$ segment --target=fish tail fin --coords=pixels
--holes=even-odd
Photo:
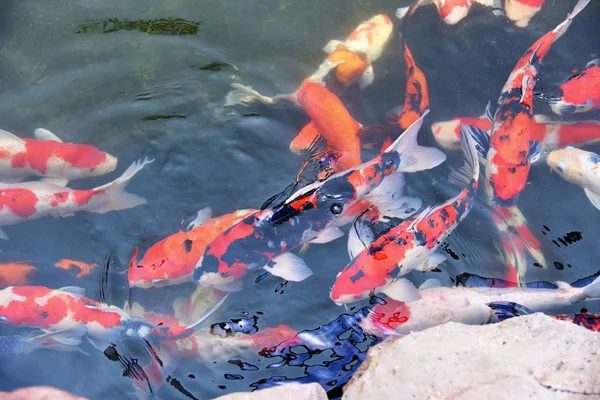
[[[62,330],[50,332],[32,337],[28,339],[29,343],[36,348],[47,349],[51,350],[68,352],[77,351],[83,352],[85,355],[86,353],[78,347],[81,343],[81,331],[77,329],[64,329]]]
[[[479,162],[479,155],[477,151],[474,138],[466,132],[462,131],[461,134],[461,145],[465,160],[464,161],[464,165],[450,174],[449,179],[452,183],[458,186],[464,186],[468,185],[470,181],[478,181],[480,171]]]
[[[553,31],[556,35],[554,40],[556,41],[559,38],[565,33],[575,17],[589,4],[591,0],[579,0],[576,4],[572,11],[568,14],[566,19],[556,27]]]
[[[146,165],[154,161],[147,158],[143,160],[139,160],[135,162],[119,177],[112,182],[94,189],[94,191],[104,191],[108,197],[106,204],[102,207],[91,210],[90,211],[97,213],[105,213],[111,211],[126,209],[141,205],[146,203],[146,199],[137,195],[126,192],[125,188],[132,178]]]
[[[583,291],[585,298],[599,298],[600,296],[600,277],[597,277],[593,282],[583,288]]]
[[[274,98],[269,97],[262,95],[257,91],[248,86],[243,85],[238,83],[232,83],[231,86],[233,89],[226,94],[224,107],[225,106],[247,105],[255,102],[259,102],[263,104],[272,104],[275,102]]]
[[[419,146],[417,142],[417,136],[423,122],[424,117],[429,113],[429,110],[425,110],[422,116],[409,127],[405,130],[403,134],[387,148],[385,152],[396,152],[400,154],[400,164],[397,171],[404,172],[413,172],[431,169],[445,161],[446,156],[443,152],[436,148],[430,147]]]

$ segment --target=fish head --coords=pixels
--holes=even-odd
[[[93,176],[101,176],[109,173],[115,170],[117,166],[118,159],[108,153],[101,151],[93,145],[76,145],[71,150],[65,161],[70,165],[69,175],[73,175],[73,178],[83,178]]]
[[[562,149],[553,151],[549,154],[546,160],[549,167],[564,179],[572,183],[582,186],[586,185],[589,181],[588,174],[597,169],[600,164],[600,157],[594,153],[589,152],[569,146]]]
[[[460,136],[461,124],[459,120],[455,119],[448,121],[442,121],[432,124],[431,130],[436,141],[439,145],[445,149],[453,150],[457,150],[461,148]]]
[[[393,23],[387,15],[381,14],[375,16],[359,25],[348,37],[345,42],[346,47],[350,50],[356,52],[361,53],[365,55],[370,64],[379,58],[391,36],[393,29]]]
[[[186,232],[180,231],[152,245],[146,252],[140,261],[132,260],[133,264],[129,271],[129,283],[131,287],[147,288],[156,287],[162,287],[182,283],[188,281],[192,281],[191,275],[194,267],[204,249],[205,243],[201,243]]]
[[[434,4],[436,5],[440,17],[446,24],[453,25],[459,22],[466,17],[474,0],[434,0]]]
[[[540,10],[544,0],[506,0],[504,4],[504,10],[507,17],[519,27],[523,27],[527,26],[531,18]]]

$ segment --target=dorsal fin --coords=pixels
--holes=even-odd
[[[67,286],[57,289],[60,291],[66,292],[75,296],[78,298],[83,297],[85,294],[85,289],[80,287],[74,286]]]
[[[0,140],[8,140],[15,141],[19,143],[24,143],[24,141],[20,138],[13,134],[7,131],[3,130],[0,129]]]
[[[62,143],[62,140],[55,135],[55,134],[50,131],[43,128],[37,128],[34,132],[34,137],[39,140],[50,140],[60,142]]]

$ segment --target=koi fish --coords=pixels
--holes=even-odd
[[[112,172],[117,167],[117,159],[109,154],[101,151],[90,145],[64,143],[53,133],[44,129],[36,129],[34,133],[35,139],[21,138],[0,129],[0,182],[9,183],[19,182],[28,177],[44,177],[56,185],[65,186],[68,181],[102,175]]]
[[[94,263],[90,264],[83,262],[74,260],[66,259],[62,259],[57,263],[55,263],[55,267],[61,269],[68,270],[72,268],[78,269],[80,272],[76,276],[77,278],[81,278],[88,275],[92,272],[92,269],[96,268],[100,265]]]
[[[318,137],[322,137],[328,144],[329,150],[341,154],[341,158],[336,162],[335,166],[338,171],[349,169],[361,163],[361,151],[359,135],[363,126],[353,119],[339,98],[322,85],[310,82],[305,82],[297,93],[298,102],[312,121],[300,133],[290,144],[290,151],[299,152],[311,146]]]
[[[550,99],[550,106],[553,112],[559,115],[587,112],[596,109],[600,108],[600,58],[596,58],[588,63],[583,70],[573,75],[559,87],[560,97]]]
[[[396,300],[413,300],[418,298],[418,293],[409,281],[398,277],[416,269],[422,271],[429,271],[445,260],[444,256],[434,253],[439,245],[458,225],[467,215],[475,203],[478,188],[479,168],[479,161],[473,140],[463,135],[462,139],[465,162],[463,167],[451,175],[451,180],[456,183],[466,185],[459,194],[437,206],[427,208],[416,216],[394,227],[374,241],[367,240],[355,230],[351,230],[349,247],[352,260],[337,276],[329,297],[338,305],[354,302],[368,297],[373,293],[381,291],[387,294],[386,286],[397,279],[405,288],[405,293],[394,293]]]
[[[4,263],[0,264],[0,287],[13,286],[19,286],[27,284],[29,277],[36,271],[35,267],[24,263],[16,262],[9,263]]]
[[[510,317],[529,314],[533,312],[545,312],[561,306],[568,306],[583,301],[600,297],[600,278],[582,288],[574,287],[565,282],[557,282],[558,288],[541,288],[451,287],[442,287],[436,279],[429,279],[419,289],[420,299],[409,303],[405,303],[389,299],[385,300],[385,304],[377,305],[370,316],[364,320],[363,329],[371,333],[404,335],[414,331],[418,331],[452,321],[472,325],[477,325],[497,322]],[[392,284],[391,292],[403,292],[404,286],[398,281]]]
[[[569,146],[563,149],[554,151],[549,154],[546,161],[549,167],[560,175],[562,178],[583,188],[586,195],[593,205],[600,210],[600,157],[599,155]]]
[[[134,162],[122,175],[111,183],[88,190],[76,190],[41,181],[37,182],[28,182],[12,184],[0,184],[0,226],[7,226],[48,216],[59,217],[69,217],[80,211],[85,211],[97,213],[103,213],[130,208],[146,203],[145,199],[136,195],[129,193],[124,190],[129,181],[147,164],[153,161],[146,160]],[[0,238],[8,239],[4,232],[0,227]]]
[[[69,340],[68,335],[64,335],[70,330],[60,330],[39,335],[30,334],[25,336],[21,335],[0,336],[0,357],[28,354],[39,349],[45,349],[59,351],[73,351],[80,350],[76,347],[63,344],[62,341]]]
[[[56,290],[41,286],[14,286],[0,290],[0,323],[8,324],[15,327],[25,327],[53,331],[65,330],[65,334],[71,341],[63,344],[79,345],[82,336],[87,335],[88,340],[97,348],[104,348],[107,346],[97,343],[102,342],[106,343],[120,339],[149,337],[155,326],[145,321],[133,319],[121,309],[115,306],[109,306],[84,297],[84,290],[77,287],[65,287]]]
[[[540,10],[545,0],[505,0],[504,6],[504,10],[508,18],[515,23],[515,25],[522,28],[527,26],[530,21]]]
[[[432,4],[432,3],[436,6],[440,19],[448,25],[454,25],[466,17],[474,1],[475,0],[418,0],[412,5],[414,6],[399,8],[396,12],[396,17],[399,19],[404,19],[407,14],[412,14],[418,6]]]
[[[359,25],[347,38],[344,42],[337,40],[332,40],[322,49],[329,55],[320,68],[329,69],[336,65],[335,70],[336,79],[346,87],[358,79],[360,88],[364,88],[372,83],[375,77],[372,65],[381,55],[392,34],[393,24],[388,16],[383,14],[375,16]],[[322,76],[318,72],[315,76]]]
[[[374,71],[372,65],[381,55],[391,36],[394,25],[388,16],[381,14],[373,17],[367,21],[363,22],[349,35],[345,41],[331,40],[323,49],[328,55],[316,71],[303,81],[303,85],[309,82],[320,83],[334,70],[335,80],[345,88],[358,81],[360,87],[364,88],[372,83],[374,79]],[[230,106],[238,104],[246,104],[258,101],[264,104],[272,104],[281,99],[296,102],[296,93],[290,94],[281,94],[271,97],[265,96],[250,87],[237,83],[230,84],[234,90],[230,91],[226,96],[225,106]]]
[[[541,142],[541,150],[540,159],[543,159],[547,153],[564,147],[568,145],[586,145],[594,143],[600,140],[600,121],[576,121],[570,122],[553,120],[551,117],[544,115],[534,115],[531,127],[531,140]],[[432,124],[431,129],[437,143],[445,149],[452,150],[459,148],[460,140],[460,133],[462,126],[466,125],[475,127],[488,133],[491,131],[492,123],[486,116],[476,118],[456,118],[449,121],[443,121]]]
[[[254,209],[240,210],[211,219],[212,210],[208,207],[199,211],[196,218],[188,224],[187,228],[171,235],[154,244],[148,249],[139,263],[135,259],[137,254],[134,254],[129,271],[129,287],[138,287],[146,289],[193,282],[192,275],[196,264],[202,255],[207,245],[220,234],[248,216],[259,211]]]
[[[592,314],[588,313],[587,309],[582,309],[580,313],[577,313],[573,315],[565,314],[560,314],[551,316],[556,319],[571,322],[583,327],[589,330],[596,332],[600,332],[600,313]]]
[[[429,108],[429,96],[426,78],[422,70],[416,64],[409,48],[405,40],[403,41],[404,51],[404,58],[406,66],[406,90],[405,99],[401,111],[392,111],[390,115],[391,119],[403,130],[407,128],[420,118],[424,111]]]
[[[360,202],[370,200],[375,204],[381,199],[387,199],[398,191],[398,182],[403,182],[403,177],[395,172],[411,172],[431,168],[438,165],[445,160],[445,154],[436,149],[418,146],[416,138],[422,123],[423,116],[401,135],[385,152],[365,163],[333,175],[323,181],[317,181],[297,191],[280,206],[273,209],[266,209],[248,217],[221,234],[207,247],[194,272],[194,280],[202,286],[218,287],[223,290],[240,290],[241,278],[251,269],[262,268],[274,275],[290,281],[301,281],[313,274],[302,259],[289,252],[307,242],[326,243],[342,236],[339,226],[350,211],[363,212],[352,207]]]
[[[553,43],[565,33],[576,15],[583,10],[590,0],[579,0],[573,10],[562,23],[536,41],[520,58],[505,84],[498,101],[498,106],[494,115],[490,111],[488,114],[493,123],[490,137],[485,131],[474,128],[468,128],[476,139],[480,153],[487,161],[485,165],[486,177],[489,181],[493,189],[493,199],[494,203],[503,207],[514,206],[519,195],[526,185],[531,163],[539,159],[541,151],[540,142],[531,140],[531,128],[533,116],[533,90],[539,66]]]

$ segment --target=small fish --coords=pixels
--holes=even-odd
[[[299,190],[286,200],[284,204],[273,209],[266,209],[248,217],[224,232],[208,245],[202,258],[195,267],[194,280],[201,285],[215,287],[225,290],[240,290],[241,279],[252,269],[262,268],[274,275],[290,281],[301,281],[313,274],[302,259],[289,252],[307,243],[326,243],[343,236],[339,226],[352,220],[347,219],[351,213],[353,218],[365,210],[354,208],[361,202],[370,200],[374,205],[383,200],[392,202],[393,197],[404,184],[403,176],[397,172],[412,172],[431,168],[445,161],[445,155],[437,149],[418,146],[416,138],[427,110],[423,116],[401,135],[385,152],[365,163],[333,175],[323,181],[318,181]],[[403,201],[397,201],[402,207]]]
[[[359,25],[343,42],[339,40],[331,40],[323,49],[328,55],[316,71],[303,81],[303,85],[308,82],[320,83],[334,71],[335,80],[344,88],[349,86],[358,81],[360,88],[365,88],[374,81],[374,72],[372,64],[380,57],[391,36],[393,29],[393,23],[388,16],[382,14],[375,16]],[[237,83],[232,83],[233,90],[226,95],[225,107],[240,104],[247,104],[258,101],[264,104],[272,104],[281,99],[296,102],[296,93],[288,94],[281,94],[271,97],[265,96],[250,87]]]
[[[426,78],[422,70],[416,64],[405,39],[403,42],[404,50],[404,58],[406,66],[406,91],[404,103],[401,110],[392,111],[389,116],[402,130],[406,129],[422,116],[424,111],[429,108],[429,96]]]
[[[153,288],[193,282],[193,273],[195,265],[199,260],[208,244],[217,236],[243,219],[259,211],[253,209],[239,210],[219,217],[211,218],[212,210],[208,207],[199,211],[196,218],[188,224],[187,229],[175,233],[154,244],[148,249],[139,263],[135,259],[137,255],[134,255],[129,271],[129,287]]]
[[[549,167],[560,175],[562,178],[583,188],[586,195],[593,205],[600,210],[600,156],[594,153],[568,146],[566,148],[554,151],[549,154],[546,161]]]
[[[69,340],[68,334],[69,330],[61,330],[38,335],[34,335],[32,334],[24,336],[20,335],[0,336],[0,357],[3,357],[28,354],[39,349],[45,349],[59,351],[81,351],[76,346],[63,344],[62,341]]]
[[[522,28],[527,26],[532,18],[539,12],[545,0],[505,0],[504,9],[506,16],[515,23],[515,25]]]
[[[600,140],[600,121],[575,121],[571,122],[559,121],[545,115],[534,115],[531,126],[531,137],[532,141],[539,141],[541,145],[540,159],[544,159],[547,153],[554,150],[562,148],[568,145],[587,145],[595,143]],[[453,119],[449,121],[442,121],[432,124],[431,129],[437,143],[445,149],[452,150],[458,149],[460,144],[460,132],[463,125],[472,126],[490,134],[492,126],[492,121],[485,116],[477,118],[467,117]]]
[[[7,226],[48,216],[59,217],[69,217],[80,211],[85,211],[97,213],[103,213],[130,208],[146,203],[145,199],[136,195],[129,193],[124,190],[129,181],[147,164],[153,161],[146,160],[134,162],[122,175],[111,183],[88,190],[76,190],[64,187],[48,182],[29,182],[10,184],[0,184],[0,226]],[[8,239],[5,233],[0,227],[0,238]]]
[[[57,263],[55,263],[55,267],[58,268],[68,270],[72,268],[78,269],[79,273],[75,276],[78,278],[81,278],[90,274],[94,268],[96,268],[100,265],[92,263],[91,264],[79,261],[67,259],[62,259]]]
[[[19,262],[12,262],[8,263],[4,263],[0,264],[0,287],[13,286],[21,286],[27,284],[30,276],[36,271],[35,267],[31,265]]]
[[[369,317],[364,320],[362,326],[368,332],[380,335],[403,335],[449,322],[455,322],[472,325],[477,325],[497,322],[511,317],[528,314],[532,312],[546,312],[562,306],[568,306],[589,299],[596,299],[600,297],[600,278],[582,288],[574,287],[565,282],[557,282],[558,288],[535,288],[455,287],[442,287],[436,279],[429,279],[419,289],[420,299],[409,303],[400,302],[390,298],[386,299],[384,304],[376,305]],[[403,285],[395,283],[400,288],[392,288],[391,292],[403,290]]]
[[[297,153],[307,149],[320,137],[325,140],[330,151],[342,154],[335,166],[337,172],[357,166],[361,163],[361,154],[360,133],[363,127],[350,114],[339,98],[322,85],[310,82],[305,82],[297,93],[298,102],[307,114],[311,121],[290,144],[290,150]]]
[[[495,114],[487,112],[493,122],[491,135],[476,128],[470,128],[471,133],[476,139],[480,153],[487,161],[485,165],[486,177],[489,181],[493,190],[493,200],[495,204],[504,207],[510,207],[515,205],[519,195],[526,185],[531,163],[539,159],[541,151],[540,142],[532,140],[531,129],[533,117],[533,89],[535,85],[539,66],[553,43],[565,33],[572,22],[574,17],[583,10],[591,0],[579,0],[573,10],[562,23],[536,41],[520,58],[504,86],[498,102]]]
[[[588,62],[585,68],[571,77],[559,87],[560,95],[558,98],[552,98],[549,100],[552,111],[557,114],[561,115],[586,112],[600,108],[600,57]]]
[[[0,182],[9,183],[15,183],[29,177],[44,177],[49,181],[60,186],[65,186],[71,180],[103,175],[113,171],[117,165],[117,159],[109,154],[101,151],[90,145],[64,143],[50,131],[41,128],[34,131],[35,139],[21,138],[0,129]]]
[[[444,255],[433,253],[445,239],[468,214],[475,202],[477,194],[479,173],[479,158],[475,148],[475,142],[467,135],[463,135],[462,139],[465,164],[462,168],[451,175],[451,180],[457,184],[464,185],[464,189],[456,196],[437,206],[427,208],[416,216],[391,229],[374,241],[360,239],[355,241],[356,247],[349,246],[352,260],[337,276],[330,294],[331,299],[339,305],[358,301],[380,291],[389,294],[386,287],[395,280],[399,282],[396,288],[404,287],[404,293],[398,292],[393,294],[394,299],[401,301],[418,299],[418,293],[412,284],[406,279],[398,278],[414,270],[429,271],[445,260]]]

